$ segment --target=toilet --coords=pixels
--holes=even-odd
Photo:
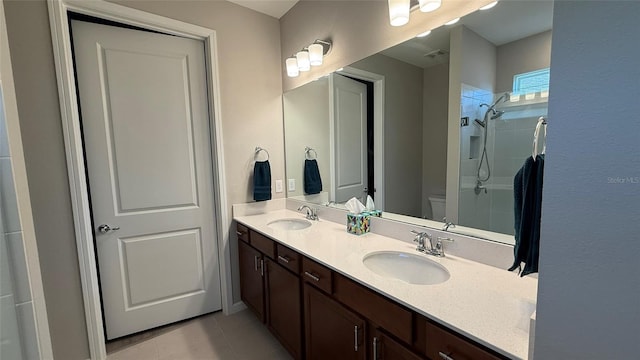
[[[446,198],[442,196],[434,195],[428,197],[431,206],[432,212],[432,219],[436,221],[442,221],[445,216],[446,202]]]

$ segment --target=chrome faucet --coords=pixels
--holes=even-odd
[[[411,230],[412,233],[416,235],[413,241],[419,244],[415,250],[420,252],[427,253],[431,250],[431,244],[432,238],[431,234],[430,234],[426,232],[420,232],[413,230]],[[426,239],[429,239],[429,244],[430,248],[428,250],[426,247]]]
[[[317,214],[317,209],[313,209],[306,205],[302,205],[296,210],[299,211],[305,210],[306,212],[306,219],[311,220],[319,220],[319,218]]]
[[[434,240],[433,236],[426,232],[420,232],[413,230],[411,232],[416,235],[413,241],[418,243],[416,251],[439,257],[445,257],[443,241],[453,242],[455,240],[447,237],[438,237]],[[427,238],[428,240],[428,249],[427,246]]]
[[[456,227],[454,223],[450,222],[446,222],[443,226],[443,230],[446,231],[450,230],[448,229],[450,228],[454,228]],[[446,218],[445,219],[446,221]]]

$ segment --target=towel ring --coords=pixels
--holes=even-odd
[[[262,151],[263,151],[267,154],[267,158],[266,160],[267,162],[270,158],[269,152],[265,149],[258,146],[258,147],[255,148],[255,156],[259,156],[257,155]]]
[[[317,159],[318,157],[316,150],[315,150],[312,148],[307,146],[306,148],[305,146],[305,158],[310,160],[313,159]],[[312,159],[311,155],[311,151],[312,152],[314,153],[314,157]]]
[[[536,157],[538,153],[538,141],[540,133],[540,131],[544,126],[543,148],[541,154],[544,154],[546,150],[546,124],[547,126],[546,118],[542,117],[540,117],[537,124],[534,132],[533,145],[532,157],[535,162]]]

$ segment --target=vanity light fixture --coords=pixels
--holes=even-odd
[[[314,42],[292,56],[286,59],[285,64],[288,77],[297,77],[300,72],[305,72],[310,70],[312,66],[317,66],[322,65],[324,56],[325,56],[330,52],[332,45],[331,40],[315,40]]]
[[[479,10],[486,10],[490,9],[494,7],[498,4],[498,1],[494,1],[494,2],[488,4],[484,6],[479,8]]]
[[[428,36],[431,32],[431,30],[428,30],[424,32],[417,35],[415,36],[418,38],[420,38]]]
[[[419,5],[421,13],[422,12],[430,12],[440,8],[441,4],[442,4],[442,0],[419,0]]]
[[[451,21],[445,23],[444,25],[452,25],[457,23],[460,19],[461,18],[456,18],[452,20],[449,20]]]

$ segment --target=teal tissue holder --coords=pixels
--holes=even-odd
[[[370,224],[371,214],[367,212],[367,213],[356,214],[348,213],[347,216],[347,232],[357,235],[361,235],[369,232],[370,228]]]

